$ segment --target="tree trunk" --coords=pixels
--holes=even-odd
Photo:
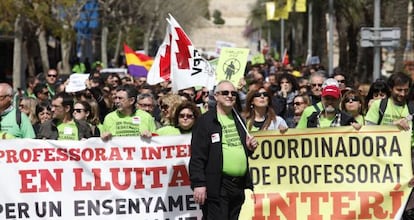
[[[62,39],[61,44],[61,51],[62,59],[60,69],[60,73],[58,74],[68,75],[72,73],[70,63],[70,56],[71,46],[71,42],[68,41],[64,39]]]
[[[22,61],[21,63],[22,57],[22,36],[23,34],[22,19],[20,15],[16,18],[14,25],[14,31],[15,33],[14,38],[13,59],[13,88],[22,88],[23,83],[22,82],[23,77],[24,79],[24,74],[22,70]]]
[[[328,55],[327,46],[327,38],[326,34],[327,26],[326,22],[327,4],[325,0],[318,0],[320,1],[315,1],[314,7],[313,22],[314,20],[313,30],[312,51],[315,56],[319,56],[321,64],[326,70],[327,72],[328,64],[328,58],[327,53]]]
[[[40,52],[43,73],[47,73],[50,67],[49,63],[48,54],[47,43],[46,36],[46,32],[42,26],[40,26],[38,32],[38,40]]]
[[[405,0],[395,0],[390,2],[384,7],[387,9],[383,16],[380,16],[385,19],[382,26],[387,27],[401,27],[401,36],[399,44],[399,47],[395,48],[394,53],[395,51],[395,59],[394,72],[399,71],[404,71],[403,57],[406,44],[407,29],[408,11],[409,1]]]
[[[101,61],[104,67],[108,67],[108,61],[107,48],[108,32],[109,32],[108,29],[107,25],[102,27],[101,40]]]
[[[115,63],[115,64],[120,65],[118,62],[117,64],[120,52],[121,43],[123,35],[123,33],[121,29],[119,31],[118,29],[118,34],[116,44],[116,48],[113,59]]]
[[[347,30],[348,22],[341,15],[335,14],[336,16],[336,27],[338,35],[339,49],[339,63],[338,65],[343,72],[347,77],[348,78],[350,78],[349,71],[348,49],[347,34]]]

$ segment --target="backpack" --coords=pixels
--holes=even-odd
[[[21,112],[17,107],[16,110],[16,122],[20,130],[21,126]],[[2,119],[2,118],[1,116],[0,119],[0,123]],[[0,126],[0,131],[1,129],[1,124]]]
[[[388,100],[388,98],[384,99],[383,98],[380,102],[379,113],[379,118],[377,124],[377,125],[381,125],[380,124],[382,120],[387,106]],[[412,115],[414,114],[414,102],[412,101],[410,101],[407,103],[409,114]],[[413,124],[414,126],[414,120],[412,120]]]

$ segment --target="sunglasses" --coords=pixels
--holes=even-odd
[[[228,96],[230,93],[232,97],[235,97],[239,94],[235,91],[231,91],[225,90],[223,91],[218,91],[217,94],[219,94],[223,96]]]
[[[304,104],[304,102],[294,102],[293,105],[300,105]]]
[[[202,93],[202,96],[205,96],[209,94],[209,92],[207,91],[202,91],[201,95]]]
[[[164,110],[168,110],[169,106],[165,104],[163,104],[162,106],[161,104],[161,109]]]
[[[347,81],[343,80],[337,80],[338,83],[343,83],[343,84]]]
[[[56,78],[58,76],[56,75],[49,74],[46,76]]]
[[[187,118],[188,119],[193,119],[194,117],[194,115],[192,114],[188,114],[180,113],[179,116],[179,118],[183,119]]]
[[[357,97],[350,97],[352,98],[348,98],[344,99],[345,104],[346,103],[350,103],[359,101],[361,100]]]
[[[87,112],[86,111],[85,109],[74,109],[74,112],[79,113],[81,113],[83,111]]]
[[[269,96],[268,92],[255,92],[253,96],[253,97],[257,98],[258,97],[263,97],[261,96],[265,97],[269,97]]]
[[[312,84],[311,83],[312,87],[317,87],[315,86],[322,87],[323,84]]]

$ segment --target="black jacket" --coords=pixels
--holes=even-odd
[[[216,108],[214,107],[198,118],[192,130],[191,151],[191,156],[189,164],[189,169],[191,185],[192,188],[206,186],[207,188],[207,197],[210,199],[215,199],[219,197],[222,178],[223,161],[222,140],[222,128],[220,122],[218,121]],[[253,153],[246,148],[246,133],[233,111],[233,115],[238,132],[245,151],[246,157]],[[247,170],[245,176],[245,188],[253,189],[252,179],[249,171],[248,159],[247,161]],[[219,141],[212,143],[214,139]],[[221,139],[214,138],[212,138],[217,136]]]
[[[341,111],[340,114],[340,126],[347,126],[352,124],[350,123],[357,123],[353,116],[343,111]],[[318,124],[318,116],[319,112],[313,112],[307,119],[307,127],[310,128],[316,128]]]

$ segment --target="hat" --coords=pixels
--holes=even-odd
[[[333,78],[330,78],[326,79],[323,83],[322,88],[325,88],[327,86],[331,86],[331,85],[335,86],[339,88],[339,83]]]
[[[340,98],[341,93],[339,88],[333,85],[328,85],[330,86],[326,86],[322,91],[322,97],[330,96],[335,98],[338,99]]]

